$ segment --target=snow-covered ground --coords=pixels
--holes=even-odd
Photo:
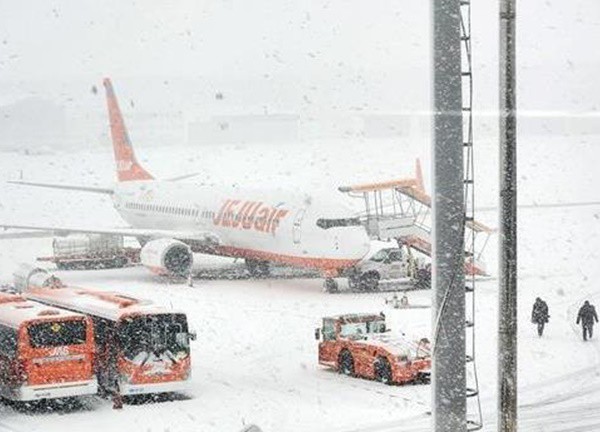
[[[141,268],[60,273],[66,282],[103,289],[121,290],[186,312],[199,337],[193,344],[193,387],[183,400],[125,407],[122,411],[112,411],[110,401],[93,398],[81,410],[65,413],[25,413],[0,404],[0,430],[32,431],[99,430],[238,432],[244,424],[257,423],[266,432],[294,431],[336,432],[428,430],[430,386],[387,386],[374,382],[347,378],[319,366],[313,333],[322,316],[336,313],[385,310],[394,327],[419,335],[430,332],[430,309],[388,310],[383,302],[390,294],[324,294],[319,279],[234,280],[197,280],[194,287],[163,282]],[[600,245],[600,204],[568,205],[583,202],[600,202],[598,137],[521,138],[519,158],[520,203],[556,205],[521,208],[519,231],[519,398],[521,431],[600,430],[600,337],[584,344],[574,323],[577,309],[585,298],[600,304],[600,268],[597,264]],[[288,187],[335,197],[337,185],[412,175],[415,157],[421,157],[428,176],[429,147],[427,139],[407,141],[308,143],[291,146],[247,146],[144,148],[138,145],[138,157],[158,178],[199,171],[198,182]],[[105,197],[65,192],[21,188],[1,183],[0,188],[0,221],[65,223],[107,226],[122,223]],[[70,183],[107,184],[114,178],[111,154],[107,144],[106,153],[81,153],[29,156],[14,154],[0,154],[0,180],[20,178]],[[477,360],[486,430],[495,430],[496,374],[497,281],[493,279],[477,284]],[[17,263],[49,253],[50,239],[0,240],[0,283],[9,282]],[[497,192],[497,151],[491,140],[477,146],[477,202],[480,207],[495,207]],[[529,317],[534,297],[541,296],[549,303],[551,319],[543,338],[538,338]],[[496,270],[496,239],[491,240],[485,257],[492,272]],[[430,292],[420,291],[408,294],[412,303],[429,304]],[[495,226],[496,213],[486,209],[478,218]]]

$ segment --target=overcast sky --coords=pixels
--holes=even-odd
[[[0,0],[0,103],[31,95],[54,98],[67,105],[86,107],[100,106],[88,91],[92,84],[100,84],[102,76],[113,76],[118,91],[149,107],[163,105],[175,110],[200,109],[203,103],[214,102],[214,92],[224,90],[228,101],[243,111],[244,107],[267,106],[276,111],[331,110],[420,110],[429,107],[430,0],[278,0],[164,1],[92,0],[24,1]],[[584,112],[600,109],[600,58],[597,47],[600,36],[600,0],[526,0],[518,2],[519,100],[523,109]],[[476,105],[487,110],[495,107],[497,98],[497,0],[477,0],[473,2],[473,21],[476,91]]]

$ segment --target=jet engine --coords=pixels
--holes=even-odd
[[[189,246],[179,240],[165,238],[150,241],[143,246],[140,252],[140,260],[142,264],[153,272],[162,275],[166,275],[184,277],[188,275],[193,264],[193,254]]]

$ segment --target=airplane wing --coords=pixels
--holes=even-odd
[[[46,232],[50,232],[56,235],[64,235],[76,233],[119,235],[129,237],[154,239],[159,238],[171,238],[183,241],[190,241],[199,242],[207,246],[214,246],[220,243],[218,236],[213,233],[206,231],[189,231],[171,230],[149,229],[142,229],[126,227],[104,228],[63,227],[53,226],[32,225],[10,224],[0,224],[0,228],[7,229],[34,230]]]
[[[16,232],[0,232],[0,240],[24,239],[39,238],[45,238],[52,237],[52,233],[47,231],[18,231]]]
[[[174,177],[165,179],[165,181],[176,182],[187,179],[195,177],[201,174],[200,172],[194,172],[196,173],[191,173]]]
[[[28,186],[48,188],[54,189],[69,190],[97,193],[106,194],[113,194],[113,189],[109,188],[105,188],[88,186],[68,185],[47,183],[43,183],[20,181],[9,181],[6,183]]]

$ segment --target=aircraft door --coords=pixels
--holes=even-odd
[[[293,238],[294,244],[301,244],[302,227],[301,227],[304,216],[306,212],[306,208],[301,208],[297,213],[293,223]]]
[[[195,219],[195,223],[198,227],[202,228],[206,227],[206,220],[207,212],[203,211],[201,207],[197,204],[194,207]]]

